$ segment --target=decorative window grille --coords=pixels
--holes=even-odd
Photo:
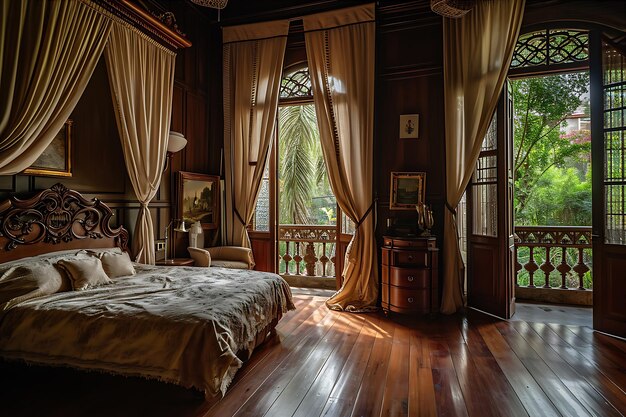
[[[480,156],[477,162],[473,177],[472,193],[473,205],[473,234],[485,236],[497,237],[497,111],[493,117],[482,143]]]
[[[548,29],[529,33],[520,36],[516,45],[510,67],[513,70],[532,67],[543,67],[553,69],[561,66],[572,67],[584,65],[588,65],[589,57],[589,32],[584,30],[562,29]]]
[[[610,44],[603,42],[603,79],[604,101],[604,139],[605,153],[604,157],[605,217],[605,242],[609,244],[626,245],[626,57]]]
[[[280,99],[311,99],[313,98],[310,75],[307,67],[302,69],[298,70],[284,76],[281,82],[280,95]]]

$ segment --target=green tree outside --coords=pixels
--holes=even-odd
[[[583,130],[565,133],[565,120],[580,107],[589,116],[589,105],[585,98],[589,88],[589,72],[572,73],[520,79],[511,82],[514,105],[514,121],[515,225],[591,226],[591,171],[590,162],[591,140],[589,131]],[[519,263],[524,264],[529,260],[529,249],[523,247],[518,250]],[[518,285],[529,285],[528,274],[523,268],[518,277]],[[549,278],[551,286],[560,286],[560,274],[554,270]],[[544,274],[539,270],[535,275],[535,285],[540,286],[545,284]],[[534,256],[535,262],[540,265],[544,262],[545,254],[537,250]],[[577,250],[567,250],[570,264],[576,264]],[[551,252],[552,264],[560,264],[560,253]],[[587,273],[584,278],[586,288],[592,288],[591,274]],[[577,277],[571,274],[569,286],[577,286]],[[588,264],[591,264],[591,250],[585,252]]]
[[[589,80],[588,72],[518,79],[511,82],[514,105],[515,220],[517,225],[583,225],[587,226],[591,224],[591,178],[589,173],[590,151],[590,135],[588,131],[580,131],[567,135],[563,131],[565,119],[584,104],[583,97],[588,92]],[[573,214],[574,207],[581,210]],[[570,207],[562,207],[565,203]]]

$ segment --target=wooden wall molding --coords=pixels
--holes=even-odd
[[[381,70],[378,75],[386,81],[391,80],[399,80],[424,77],[443,74],[443,65],[434,65],[431,63],[424,64],[426,65],[414,64],[400,66],[388,67]]]
[[[173,50],[190,47],[193,44],[187,38],[162,22],[145,9],[129,0],[96,0],[97,3],[111,13],[141,30],[147,35]]]

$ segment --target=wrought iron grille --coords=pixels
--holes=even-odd
[[[515,48],[510,68],[514,69],[527,67],[544,66],[552,66],[564,64],[579,63],[583,63],[588,62],[589,56],[589,31],[566,29],[548,29],[540,31],[533,32],[520,36]]]
[[[604,120],[605,174],[604,174],[606,222],[605,227],[605,243],[626,245],[626,57],[609,44],[603,42],[603,78],[604,100]]]
[[[483,140],[481,148],[481,152],[477,162],[473,178],[472,192],[473,208],[473,234],[477,235],[497,237],[497,113],[494,113],[492,120]]]
[[[307,67],[291,73],[284,76],[281,82],[280,95],[280,99],[303,98],[313,98],[310,75]]]

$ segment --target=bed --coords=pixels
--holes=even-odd
[[[128,233],[122,228],[110,228],[111,210],[99,200],[87,200],[77,192],[58,184],[25,201],[12,198],[0,206],[0,358],[9,361],[21,361],[34,364],[61,366],[155,379],[202,391],[208,401],[223,396],[234,375],[255,348],[273,333],[274,327],[284,313],[294,308],[289,287],[279,275],[256,271],[213,268],[147,266],[130,262],[127,253]]]

